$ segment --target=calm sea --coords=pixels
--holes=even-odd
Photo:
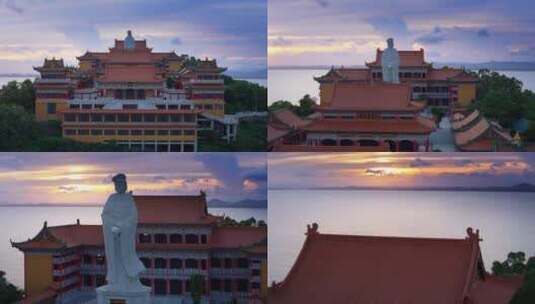
[[[486,267],[489,272],[494,260],[504,260],[509,251],[522,251],[531,256],[535,256],[535,194],[529,193],[453,192],[423,191],[356,191],[272,190],[269,194],[268,234],[269,242],[269,282],[283,280],[296,258],[305,238],[306,225],[315,222],[319,223],[319,232],[327,233],[390,236],[433,237],[450,238],[465,238],[467,226],[480,229],[482,253]]]
[[[319,84],[312,78],[314,77],[324,75],[328,70],[302,69],[268,69],[268,103],[271,104],[279,100],[287,100],[296,103],[306,94],[318,98],[319,92]],[[522,81],[524,85],[524,88],[529,89],[535,92],[535,71],[499,71],[499,73],[514,77]]]
[[[16,249],[11,247],[10,240],[19,241],[25,240],[36,235],[42,227],[44,221],[47,221],[49,226],[68,224],[76,223],[76,219],[80,219],[82,224],[100,224],[100,219],[101,207],[0,207],[0,270],[5,271],[9,281],[22,288],[24,284],[24,275],[23,254]],[[216,215],[226,215],[238,220],[243,220],[252,217],[263,220],[267,220],[267,209],[229,208],[210,208],[209,212]]]

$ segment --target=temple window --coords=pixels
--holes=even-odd
[[[151,136],[155,135],[155,130],[144,130],[144,135],[147,136]]]
[[[70,104],[69,107],[71,109],[80,109],[80,105],[78,104]]]
[[[104,117],[104,121],[107,122],[115,122],[116,120],[116,115],[114,114],[105,114]]]
[[[194,152],[195,148],[194,150],[194,146],[195,145],[191,144],[184,143],[183,146],[183,152]]]
[[[137,92],[137,99],[145,99],[145,90],[141,89],[140,88]]]
[[[232,283],[231,279],[224,279],[224,291],[227,292],[232,292]]]
[[[166,107],[170,110],[178,110],[178,105],[169,105]]]
[[[193,130],[185,130],[184,129],[183,134],[187,136],[191,136],[195,134],[195,131]]]
[[[72,136],[76,135],[76,129],[65,129],[64,131],[65,135]]]
[[[92,109],[92,105],[90,104],[82,104],[81,107],[83,109]]]
[[[144,114],[143,117],[144,122],[155,122],[156,116],[153,114]]]
[[[199,237],[197,235],[193,234],[186,234],[185,239],[185,243],[188,244],[198,244],[199,242]]]
[[[83,278],[83,285],[89,287],[93,286],[93,279],[91,275],[84,275]]]
[[[117,99],[123,99],[123,91],[121,90],[115,90],[114,93],[114,98]]]
[[[259,282],[252,282],[251,284],[251,288],[254,289],[260,289],[261,287]]]
[[[167,260],[163,258],[155,258],[154,261],[154,267],[158,269],[163,269],[167,268]]]
[[[202,259],[200,260],[201,268],[202,270],[206,270],[207,266],[206,259]]]
[[[139,243],[151,243],[152,239],[151,235],[146,233],[140,233],[139,236]]]
[[[169,135],[169,130],[158,130],[157,133],[159,136],[165,136]]]
[[[182,243],[183,241],[182,239],[182,235],[180,234],[171,234],[170,237],[170,243]]]
[[[118,114],[117,116],[118,122],[129,122],[129,115],[127,114]]]
[[[179,280],[174,279],[170,280],[170,291],[169,293],[173,295],[179,295],[183,293],[182,286],[182,280]]]
[[[89,114],[79,114],[78,117],[78,121],[81,122],[89,122]]]
[[[161,114],[157,115],[157,121],[160,122],[168,122],[169,120],[169,115],[165,114]]]
[[[135,99],[135,91],[132,89],[127,89],[126,92],[126,98],[124,99]]]
[[[207,236],[206,234],[202,234],[201,237],[201,244],[206,244],[207,242]]]
[[[143,257],[141,258],[140,259],[140,260],[147,269],[152,268],[152,262],[150,258]]]
[[[106,284],[105,277],[104,275],[96,275],[96,287],[98,287],[102,286]]]
[[[194,259],[186,259],[185,262],[185,268],[190,269],[197,269],[199,268],[199,264],[198,260]]]
[[[191,114],[185,114],[184,117],[184,121],[187,122],[195,122],[195,115]]]
[[[353,146],[354,144],[353,140],[347,139],[343,139],[341,140],[340,141],[340,146]]]
[[[253,269],[251,272],[252,276],[260,276],[261,274],[260,270],[258,269]]]
[[[373,140],[358,140],[359,146],[367,147],[374,146],[379,146],[379,143],[377,141]]]
[[[220,279],[211,279],[210,284],[211,290],[216,291],[221,291],[222,284]]]
[[[249,266],[249,262],[247,258],[238,258],[237,260],[237,264],[238,268],[248,268]]]
[[[96,109],[103,109],[104,105],[105,104],[95,104],[94,107]]]
[[[229,269],[233,267],[232,259],[230,258],[225,258],[224,261],[224,268]]]
[[[79,129],[78,131],[78,135],[89,135],[89,130],[87,129]]]
[[[105,256],[99,255],[96,258],[96,264],[99,265],[105,265]]]
[[[165,110],[166,106],[163,104],[158,104],[157,103],[156,108],[160,110]]]
[[[239,292],[248,292],[249,282],[247,279],[238,279],[237,282],[237,288]]]
[[[170,114],[171,121],[174,122],[181,122],[182,120],[182,115],[176,114],[172,114],[171,116]]]
[[[145,278],[141,278],[140,280],[141,284],[145,286],[150,287],[152,286],[152,281],[149,279]]]
[[[180,108],[182,110],[189,110],[191,109],[191,105],[181,105]]]
[[[141,122],[142,120],[142,115],[140,114],[131,114],[131,121],[134,122]]]
[[[103,117],[102,114],[91,114],[91,121],[94,122],[101,122]]]
[[[173,258],[171,259],[170,260],[170,268],[173,269],[179,269],[183,268],[183,261],[181,259],[177,258]]]
[[[55,114],[56,112],[56,103],[47,103],[47,113],[50,114]]]
[[[189,293],[190,291],[191,293],[191,282],[190,280],[186,280],[185,283],[185,292]]]
[[[222,259],[216,258],[211,258],[211,267],[214,268],[221,268],[222,265],[221,260]]]
[[[158,233],[160,234],[155,234],[154,237],[155,243],[157,243],[162,244],[167,243],[167,236],[168,235],[164,234]]]
[[[131,130],[130,132],[132,136],[141,136],[142,134],[142,130]]]
[[[175,129],[171,130],[171,135],[174,136],[178,136],[182,135],[182,130],[178,129]]]
[[[155,295],[166,295],[167,293],[167,281],[163,279],[155,279],[154,282],[154,291]]]
[[[94,129],[92,130],[91,131],[91,135],[95,136],[99,136],[103,134],[102,131],[103,130],[98,129]]]

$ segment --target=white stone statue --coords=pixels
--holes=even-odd
[[[141,284],[139,280],[139,274],[146,269],[137,256],[136,249],[137,210],[131,194],[126,192],[127,188],[126,176],[123,174],[118,174],[112,178],[114,183],[116,192],[110,196],[105,204],[101,215],[103,226],[103,230],[107,268],[107,276],[106,274],[107,285],[97,288],[97,302],[100,304],[109,303],[111,299],[124,300],[128,303],[149,303],[150,288]]]
[[[383,51],[381,59],[382,69],[383,81],[389,83],[399,83],[399,71],[400,59],[398,51],[394,47],[394,42],[392,38],[389,38],[387,41],[388,47]]]

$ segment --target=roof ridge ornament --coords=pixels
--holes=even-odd
[[[472,227],[468,227],[466,231],[467,233],[467,239],[469,239],[475,241],[482,241],[481,237],[480,239],[479,229],[478,229],[474,232],[473,228]]]
[[[307,236],[319,234],[318,230],[319,226],[317,223],[312,223],[312,225],[307,225],[307,232],[306,234]]]
[[[128,50],[133,50],[135,47],[135,40],[132,34],[132,31],[130,30],[127,31],[127,36],[124,41],[124,48]]]

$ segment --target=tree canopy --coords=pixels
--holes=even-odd
[[[34,113],[35,97],[35,92],[32,81],[28,79],[21,82],[13,81],[8,82],[6,85],[3,85],[0,91],[0,104],[7,104],[18,105],[22,107],[23,109],[29,113]]]
[[[225,86],[225,112],[228,114],[232,114],[238,112],[252,111],[257,112],[267,110],[267,88],[244,80],[236,80],[229,76],[223,75]]]
[[[515,294],[510,303],[513,304],[526,304],[535,303],[535,257],[531,257],[526,261],[526,256],[524,252],[510,252],[508,255],[506,260],[502,262],[498,261],[493,261],[492,271],[494,275],[503,277],[524,275],[524,281],[523,285]]]
[[[23,295],[23,294],[22,290],[18,289],[16,286],[6,280],[5,276],[5,272],[1,271],[0,272],[0,303],[7,303],[5,304],[15,303],[21,300]]]
[[[271,112],[283,109],[286,109],[291,111],[300,117],[304,117],[308,116],[314,112],[313,107],[317,105],[316,101],[308,94],[306,94],[299,100],[297,105],[289,101],[284,100],[280,100],[275,102],[269,106],[269,111]]]

